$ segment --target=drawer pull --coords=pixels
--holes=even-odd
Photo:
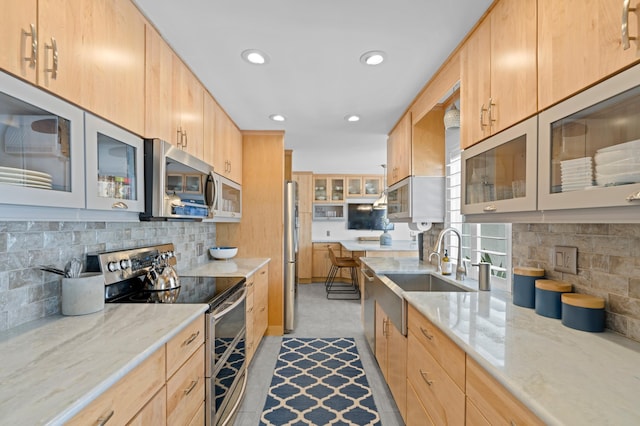
[[[420,372],[421,375],[424,381],[430,386],[432,386],[433,382],[433,380],[429,380],[427,376],[427,372],[426,372],[421,369]]]
[[[114,409],[113,411],[112,409],[109,413],[104,416],[99,417],[97,420],[98,423],[96,424],[99,426],[103,426],[112,418],[115,413]]]
[[[630,202],[632,201],[636,201],[640,200],[640,190],[639,192],[633,193],[626,197],[626,200]]]
[[[195,388],[199,381],[199,379],[192,381],[190,385],[184,392],[185,395],[189,395],[193,390]]]
[[[199,335],[200,331],[196,331],[198,332],[192,334],[188,339],[183,342],[183,346],[187,346],[193,342]]]
[[[428,330],[422,327],[420,327],[420,329],[424,336],[429,340],[433,340],[433,335],[429,334]]]

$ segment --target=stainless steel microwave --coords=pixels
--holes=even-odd
[[[214,167],[167,142],[156,139],[146,139],[144,143],[145,206],[144,212],[140,213],[140,220],[144,221],[161,220],[194,220],[199,221],[213,217],[213,209],[215,194]]]

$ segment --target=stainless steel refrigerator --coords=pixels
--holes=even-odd
[[[298,191],[297,182],[291,181],[286,181],[285,186],[285,206],[284,229],[284,329],[285,333],[289,333],[295,329],[296,318],[297,298],[298,272],[297,266],[298,248]]]

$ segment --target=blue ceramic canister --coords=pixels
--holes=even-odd
[[[561,296],[564,293],[568,293],[572,291],[572,285],[563,281],[549,280],[535,280],[535,312],[540,315],[558,319],[562,317]]]
[[[568,327],[584,331],[593,332],[600,332],[604,331],[605,319],[605,299],[598,297],[584,294],[570,293],[566,293],[561,295],[562,311],[562,324]]]
[[[544,269],[533,267],[513,267],[513,285],[512,289],[513,303],[516,305],[531,308],[535,308],[535,281],[544,277],[545,273]]]

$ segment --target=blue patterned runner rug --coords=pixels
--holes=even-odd
[[[284,337],[260,423],[261,426],[344,425],[369,426],[381,426],[380,420],[366,376],[353,338],[300,338]]]

